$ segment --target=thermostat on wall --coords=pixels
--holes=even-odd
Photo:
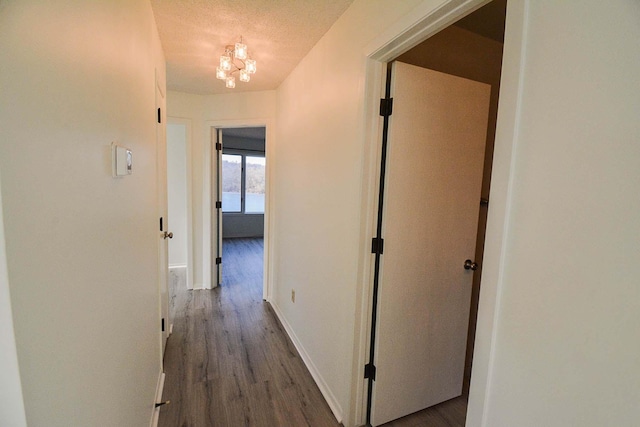
[[[112,150],[113,176],[116,177],[124,176],[132,174],[132,151],[125,147],[117,145],[116,143],[112,143]]]

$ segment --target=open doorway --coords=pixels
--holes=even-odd
[[[430,425],[464,426],[473,352],[485,230],[497,112],[505,18],[506,0],[496,0],[433,36],[414,48],[398,57],[396,61],[428,70],[426,81],[442,77],[444,82],[458,78],[461,85],[471,81],[490,86],[486,95],[487,108],[482,145],[483,152],[478,160],[480,169],[478,175],[476,204],[471,215],[475,217],[469,260],[478,270],[462,272],[464,259],[460,259],[459,268],[469,282],[470,289],[464,290],[458,310],[464,311],[454,318],[445,313],[442,317],[431,317],[428,324],[414,324],[421,315],[409,316],[408,301],[404,305],[401,300],[410,294],[408,290],[395,288],[390,291],[393,280],[404,279],[407,269],[401,266],[399,275],[386,277],[391,268],[383,263],[380,276],[382,293],[373,299],[380,298],[377,307],[382,311],[378,322],[387,322],[393,318],[402,318],[407,320],[406,324],[396,326],[397,330],[391,332],[388,325],[375,325],[375,314],[372,329],[372,349],[366,371],[370,379],[368,413],[374,412],[373,421],[367,415],[367,421],[377,425],[408,415],[403,421],[394,421],[394,425],[410,425],[423,422]],[[452,357],[450,353],[433,356],[444,346],[450,345],[456,348],[454,357],[456,366],[454,375],[449,363],[446,367],[447,374],[459,377],[454,381],[443,381],[442,384],[449,384],[452,391],[439,394],[447,398],[433,397],[430,404],[424,397],[433,391],[418,386],[404,394],[400,385],[402,372],[393,373],[392,378],[380,378],[390,372],[387,366],[384,372],[379,372],[375,383],[371,378],[376,376],[376,369],[383,369],[370,362],[378,360],[386,361],[395,360],[399,365],[408,366],[407,373],[411,378],[411,370],[428,371],[430,366],[420,366],[421,360],[401,361],[395,356],[381,354],[389,349],[409,348],[400,344],[398,336],[405,335],[409,341],[416,341],[414,337],[427,335],[426,329],[442,329],[442,335],[451,333],[449,326],[454,322],[463,323],[455,332],[464,336],[454,345],[445,340],[430,344],[431,348],[423,353],[425,360],[438,359],[451,361]],[[447,247],[430,248],[427,243],[418,257],[403,255],[402,259],[414,258],[417,264],[429,264],[425,259],[429,251],[433,252],[433,268],[439,267],[445,262],[442,254],[448,252]],[[416,313],[430,310],[437,315],[439,309],[438,305],[430,306],[438,290],[434,289],[426,298],[425,303]],[[394,409],[413,399],[412,394],[422,394],[404,412],[383,409],[385,405]],[[402,211],[412,207],[405,205],[398,208],[399,214],[393,217],[388,210],[380,210],[390,217],[386,221],[402,222]],[[404,191],[399,180],[392,182],[387,178],[388,187],[385,193]],[[453,127],[465,127],[465,117],[476,111],[474,106],[458,118]],[[392,228],[383,218],[377,238],[388,237],[383,234],[391,232]],[[444,193],[444,205],[452,203],[455,197],[446,196],[446,182],[442,188],[435,190],[441,197]],[[395,301],[385,302],[384,287],[388,295],[406,293]],[[385,257],[391,258],[392,242],[385,242]],[[417,96],[415,100],[418,104],[426,103],[433,93],[424,94],[424,102]],[[388,162],[393,162],[396,155],[391,154],[385,166],[392,172],[394,167]],[[403,312],[397,316],[384,311],[393,310],[394,305]],[[430,275],[432,271],[426,272],[417,267],[416,275]],[[449,171],[444,171],[431,179],[442,179]],[[415,162],[415,154],[407,153],[407,159]],[[395,83],[390,74],[388,85],[393,88]],[[444,302],[448,296],[446,289],[440,296]],[[415,281],[422,290],[422,278],[418,277]],[[470,107],[462,100],[456,104],[461,107]],[[430,164],[432,170],[446,163]],[[410,193],[404,200],[405,204],[413,199]],[[412,168],[405,165],[402,170],[413,172]],[[389,150],[397,149],[390,140]],[[406,72],[406,78],[414,78],[412,73]],[[381,188],[384,193],[384,176],[381,180]],[[434,374],[430,380],[432,384],[438,375]],[[398,100],[394,99],[394,115]],[[378,402],[383,401],[384,405],[376,404],[376,393]],[[430,240],[435,235],[426,233]],[[435,226],[444,227],[442,221]],[[416,235],[415,229],[407,233]],[[398,402],[393,403],[393,398],[399,398]],[[465,156],[463,151],[457,156]],[[432,160],[424,157],[424,162]],[[429,207],[430,201],[423,204]],[[381,386],[387,389],[382,393]],[[390,395],[389,388],[394,388]],[[413,303],[417,300],[411,297]],[[425,75],[418,71],[418,75]]]
[[[264,271],[264,241],[266,198],[266,127],[220,128],[218,133],[220,146],[218,166],[219,192],[221,203],[218,214],[219,221],[218,228],[221,240],[220,267],[220,286],[227,287],[235,292],[239,292],[250,298],[261,299],[263,295]]]
[[[167,129],[167,178],[168,186],[167,190],[169,227],[172,233],[172,237],[169,243],[169,279],[171,284],[193,290],[192,247],[192,216],[190,152],[190,122],[182,119],[168,118]]]

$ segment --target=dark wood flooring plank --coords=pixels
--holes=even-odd
[[[182,272],[171,272],[170,277],[171,290],[170,305],[174,331],[168,342],[164,360],[166,379],[163,399],[173,402],[161,408],[160,427],[257,426],[271,427],[284,426],[302,426],[321,427],[338,425],[323,397],[269,304],[262,300],[262,272],[263,252],[262,239],[230,239],[223,242],[223,278],[221,286],[213,290],[187,291]]]
[[[426,409],[404,417],[390,422],[383,425],[385,427],[421,427],[425,426],[432,427],[464,427],[466,419],[467,397],[463,395]]]
[[[166,347],[165,362],[166,380],[164,398],[171,400],[172,404],[162,407],[159,426],[164,427],[255,426],[275,427],[282,426],[303,426],[318,427],[338,425],[314,382],[269,304],[262,301],[262,241],[258,239],[234,239],[223,242],[223,282],[219,288],[209,291],[186,291],[184,269],[170,272],[171,291],[170,306],[174,328]],[[386,427],[464,427],[466,413],[466,397],[459,397],[387,424]]]

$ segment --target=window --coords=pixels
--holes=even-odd
[[[238,155],[222,154],[222,208],[223,212],[241,212],[242,210],[241,198],[242,176],[242,156]]]
[[[264,213],[265,201],[265,157],[260,155],[239,153],[224,153],[222,156],[222,211],[225,213],[237,213],[260,214]]]
[[[264,213],[265,201],[265,157],[249,156],[245,156],[246,171],[245,176],[245,213]]]

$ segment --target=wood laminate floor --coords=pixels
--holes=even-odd
[[[268,303],[262,301],[262,272],[263,252],[262,239],[234,239],[223,241],[223,279],[221,287],[211,290],[188,291],[184,285],[183,269],[172,271],[170,275],[171,291],[170,307],[174,332],[168,340],[164,360],[166,377],[163,399],[172,401],[169,405],[163,406],[160,412],[159,427],[171,427],[308,426],[312,427],[339,426],[319,390]]]
[[[314,427],[339,426],[320,392],[268,303],[262,301],[262,274],[263,248],[261,239],[230,239],[223,242],[223,281],[221,286],[213,290],[186,291],[185,269],[175,269],[170,272],[170,305],[173,327],[173,333],[168,341],[164,360],[166,377],[163,398],[172,402],[161,409],[159,427],[232,427],[241,426],[288,427],[309,426]],[[386,424],[385,427],[464,427],[467,401],[463,396]]]
[[[461,396],[426,409],[388,423],[384,424],[383,427],[465,427],[467,404],[467,396]]]

